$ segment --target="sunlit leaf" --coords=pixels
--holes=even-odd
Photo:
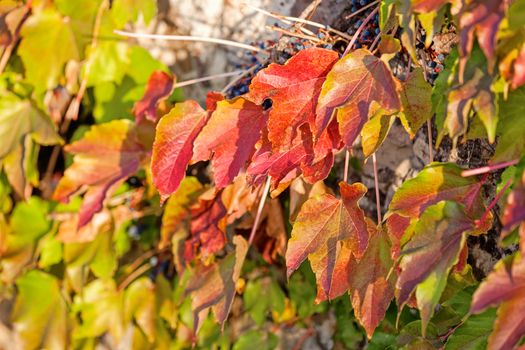
[[[160,193],[162,198],[164,199],[177,190],[185,174],[187,166],[193,155],[193,150],[194,142],[205,123],[207,114],[195,101],[189,100],[182,103],[177,104],[169,113],[162,117],[157,125],[157,129],[153,149],[151,168],[154,183]]]
[[[289,277],[307,257],[316,275],[318,289],[317,302],[332,299],[344,293],[349,289],[348,280],[348,263],[352,255],[361,258],[365,252],[369,238],[364,213],[358,206],[358,202],[366,192],[366,187],[358,182],[351,185],[341,182],[340,186],[342,199],[338,199],[332,195],[326,194],[312,198],[304,203],[295,221],[286,254],[287,273]]]
[[[412,139],[416,133],[427,120],[431,118],[432,114],[432,106],[431,99],[432,89],[430,85],[425,81],[422,68],[417,68],[409,74],[406,81],[401,84],[400,98],[402,106],[402,112],[399,117],[404,127],[409,134]]]
[[[67,61],[80,59],[82,49],[78,47],[74,32],[68,17],[63,17],[55,10],[51,6],[32,15],[24,24],[21,31],[22,40],[18,49],[18,52],[24,64],[27,79],[33,83],[39,92],[55,87],[63,75],[65,65]]]
[[[167,98],[171,94],[175,80],[173,77],[162,71],[154,71],[151,75],[148,81],[144,95],[141,100],[135,103],[133,111],[138,124],[144,118],[156,122],[157,120],[157,105],[160,100]]]
[[[214,173],[214,177],[217,188],[221,189],[233,181],[255,150],[255,145],[261,136],[261,130],[267,122],[267,113],[263,113],[263,108],[243,98],[238,98],[231,101],[224,100],[217,102],[217,107],[195,141],[194,160],[205,160],[211,158],[211,162]]]
[[[61,293],[59,282],[55,277],[46,273],[36,270],[32,270],[20,277],[16,282],[18,293],[14,307],[11,316],[15,331],[20,341],[20,345],[25,349],[39,349],[43,348],[56,349],[65,349],[68,345],[70,322],[68,311],[65,300]]]
[[[345,144],[350,148],[365,122],[381,108],[385,114],[392,114],[399,110],[400,104],[393,76],[385,63],[365,49],[358,49],[345,56],[333,66],[323,85],[316,111],[315,133],[318,137],[327,126],[335,114],[339,123],[339,130]]]
[[[301,124],[308,123],[313,124],[315,117],[315,109],[322,85],[331,67],[339,59],[335,51],[318,48],[312,48],[300,51],[283,65],[271,64],[257,74],[250,84],[250,93],[245,97],[260,105],[266,99],[271,99],[272,107],[269,112],[268,129],[268,136],[274,151],[285,151],[290,148]]]
[[[410,241],[404,246],[401,253],[400,272],[396,287],[398,305],[405,305],[412,292],[416,289],[417,304],[421,314],[423,334],[445,287],[449,271],[457,261],[462,247],[465,243],[465,233],[472,229],[474,224],[465,214],[462,208],[454,202],[443,201],[426,208],[416,225],[414,234]]]
[[[363,256],[359,261],[354,258],[351,259],[348,268],[349,274],[350,295],[355,316],[365,329],[369,339],[370,339],[376,328],[383,319],[388,308],[394,296],[394,273],[387,279],[393,264],[390,254],[390,244],[387,236],[383,230],[376,228],[374,223],[368,220],[368,228],[370,236],[368,246]]]
[[[137,127],[130,121],[122,119],[91,127],[81,140],[75,142],[65,147],[66,151],[75,155],[73,164],[67,168],[54,193],[54,199],[65,202],[82,187],[88,186],[79,215],[78,227],[83,226],[89,222],[95,213],[99,212],[103,206],[103,202],[109,192],[124,181],[127,177],[135,173],[144,162],[149,159],[148,154],[151,143],[152,126]]]
[[[216,264],[212,264],[207,266],[199,265],[193,273],[192,277],[188,283],[185,293],[191,295],[192,304],[192,308],[194,315],[194,324],[193,329],[196,334],[202,325],[202,323],[210,308],[212,309],[216,319],[223,327],[231,308],[236,291],[235,286],[240,274],[248,248],[247,242],[240,236],[236,236],[232,239],[235,244],[235,252],[232,252]]]

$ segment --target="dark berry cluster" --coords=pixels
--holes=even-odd
[[[351,18],[347,32],[350,35],[354,35],[362,25],[364,21],[374,10],[374,6],[369,7],[365,11],[361,11],[364,7],[370,4],[373,0],[352,0],[350,10],[351,14],[360,11],[359,14]],[[354,48],[368,47],[375,41],[376,36],[380,34],[379,23],[379,15],[377,12],[367,23],[360,33]]]

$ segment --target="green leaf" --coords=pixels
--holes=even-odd
[[[126,23],[130,21],[135,22],[138,18],[141,14],[145,23],[148,24],[155,15],[157,10],[156,1],[152,0],[114,0],[112,7],[112,16],[118,28],[123,27]]]
[[[260,331],[255,330],[251,330],[247,332],[242,334],[234,345],[232,350],[251,350],[255,349],[266,350],[271,350],[276,348],[278,341],[278,339],[276,335],[272,333],[267,333]]]
[[[263,324],[269,311],[274,311],[280,314],[284,311],[285,305],[285,297],[284,293],[276,282],[269,278],[264,278],[248,282],[243,296],[246,309],[252,318],[260,327]]]
[[[445,345],[445,350],[483,350],[487,348],[487,341],[489,336],[492,331],[494,321],[496,317],[496,309],[490,309],[478,315],[472,315],[458,328],[454,332],[448,339]]]
[[[42,92],[47,89],[50,89],[56,86],[63,75],[64,65],[70,60],[79,60],[81,55],[81,49],[78,47],[74,32],[69,19],[60,15],[57,11],[51,8],[47,8],[34,14],[24,23],[21,32],[22,39],[18,51],[24,65],[27,79],[33,83],[37,92]]]
[[[496,163],[520,158],[525,152],[525,138],[522,136],[525,135],[525,85],[513,91],[509,92],[509,96],[506,100],[502,98],[499,99],[499,112],[500,120],[498,126],[498,132],[499,138],[495,153],[490,162]]]
[[[65,302],[60,292],[59,282],[53,276],[37,270],[32,270],[18,279],[16,283],[18,290],[18,294],[11,317],[14,326],[14,330],[20,340],[23,349],[66,349],[68,342],[68,315]]]

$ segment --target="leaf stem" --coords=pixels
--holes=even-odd
[[[426,123],[427,123],[428,143],[429,159],[429,163],[432,163],[433,161],[433,146],[432,127],[432,123],[431,119],[432,118],[428,119]]]
[[[280,32],[286,35],[291,36],[298,37],[303,39],[312,41],[317,42],[324,42],[318,38],[317,37],[293,32],[277,26],[266,26],[268,29]]]
[[[349,167],[350,159],[350,153],[347,148],[345,155],[345,160],[344,169],[343,182],[345,182],[345,184],[348,180]]]
[[[220,78],[234,76],[239,75],[245,71],[243,70],[238,70],[232,72],[217,74],[203,77],[189,80],[185,81],[179,82],[175,84],[174,88],[178,88],[195,84],[202,82],[209,81]]]
[[[137,278],[152,268],[153,267],[149,264],[145,264],[135,270],[126,277],[119,285],[117,289],[120,291],[124,290],[127,286]]]
[[[375,188],[376,202],[377,216],[378,224],[380,224],[382,220],[381,213],[380,196],[379,187],[378,174],[377,165],[377,161],[375,151],[372,155],[373,168],[374,174],[374,184]]]
[[[503,195],[512,182],[512,179],[508,179],[504,186],[501,189],[496,195],[495,197],[489,205],[480,219],[477,225],[481,225],[486,219],[488,215]]]
[[[378,11],[380,7],[376,7],[363,21],[352,37],[350,41],[343,54],[344,57],[350,50],[353,47],[359,36],[365,27],[368,23]]]
[[[281,15],[267,11],[246,3],[243,4],[243,5],[264,15],[270,17],[280,20],[283,23],[288,25],[293,26],[294,23],[291,21],[286,19],[286,16]],[[307,34],[315,36],[315,33],[305,28],[300,27],[300,30]]]
[[[355,16],[369,8],[379,3],[381,1],[377,0],[363,7],[349,15],[344,18],[347,20]]]
[[[269,176],[268,175],[265,185],[261,194],[261,196],[254,223],[249,237],[248,243],[250,246],[253,242],[259,223],[266,200],[267,194],[269,190],[271,182],[271,177]]]
[[[378,226],[381,222],[381,200],[379,197],[379,179],[377,175],[377,165],[376,152],[372,153],[372,163],[374,166],[374,184],[376,191],[376,199],[377,219]]]
[[[466,177],[483,174],[494,171],[499,169],[504,168],[515,165],[520,161],[517,159],[514,160],[505,162],[503,162],[492,165],[485,166],[478,168],[466,170],[462,171],[461,174],[462,177]]]
[[[262,51],[260,48],[250,45],[228,40],[214,38],[195,36],[166,35],[160,34],[136,33],[119,30],[114,30],[115,34],[127,37],[135,38],[156,39],[175,41],[185,41],[204,42],[211,43],[228,46],[236,47],[252,51],[258,52]]]

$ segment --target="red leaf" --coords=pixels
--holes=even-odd
[[[315,133],[319,137],[336,114],[339,125],[339,130],[346,145],[350,147],[358,135],[368,118],[380,111],[383,115],[392,114],[399,110],[400,104],[394,79],[389,69],[385,63],[365,49],[354,50],[335,64],[324,82],[316,110]]]
[[[213,91],[211,91],[207,93],[206,102],[205,102],[208,113],[214,112],[216,110],[218,102],[224,100],[225,98],[223,94],[219,92]]]
[[[161,71],[155,71],[149,77],[145,92],[141,100],[136,102],[133,109],[133,114],[135,115],[137,123],[139,123],[145,118],[154,122],[158,120],[156,107],[159,101],[170,96],[175,82],[175,79],[165,72]]]
[[[460,45],[459,44],[460,60],[460,76],[462,76],[469,56],[473,46],[475,34],[477,36],[478,42],[489,62],[490,67],[494,60],[494,49],[496,41],[496,36],[501,22],[510,3],[510,0],[474,0],[469,2],[464,2],[459,11]]]
[[[265,126],[267,119],[267,114],[263,112],[261,107],[243,98],[237,98],[231,101],[224,100],[217,102],[217,107],[195,141],[194,154],[194,161],[209,159],[212,152],[211,162],[214,172],[216,187],[220,189],[231,183],[253,153],[255,145],[261,136],[261,129]]]
[[[223,327],[231,308],[234,299],[236,283],[240,276],[241,269],[248,249],[248,243],[240,236],[236,236],[232,239],[236,246],[236,250],[228,255],[218,263],[207,266],[202,265],[198,265],[191,278],[187,286],[185,293],[191,295],[192,305],[192,309],[194,313],[194,334],[198,332],[207,313],[210,308],[212,309],[216,319]]]
[[[448,2],[448,0],[412,0],[411,3],[412,9],[417,12],[426,13],[439,10],[440,8]]]
[[[272,145],[272,149],[277,152],[285,151],[292,147],[296,136],[298,127],[304,123],[309,123],[313,125],[317,100],[326,76],[332,66],[338,59],[338,55],[335,51],[318,48],[312,48],[301,51],[288,60],[285,65],[271,64],[266,68],[260,71],[252,81],[250,85],[250,92],[245,97],[260,105],[266,99],[271,99],[273,103],[269,113],[268,130],[268,137]]]
[[[193,155],[193,145],[196,138],[204,125],[207,114],[195,101],[190,100],[177,104],[169,113],[162,117],[158,124],[153,149],[151,168],[154,183],[161,195],[161,198],[164,199],[177,190],[185,174],[186,168]]]
[[[199,248],[203,259],[217,252],[223,248],[226,242],[226,238],[225,234],[226,228],[226,217],[227,211],[221,199],[221,193],[216,193],[215,189],[212,188],[199,197],[198,203],[191,207],[190,237],[185,241],[184,257],[186,261],[193,260]]]
[[[148,142],[145,138],[146,134],[153,131],[151,125],[141,124],[141,128],[137,128],[133,122],[121,119],[92,127],[81,140],[75,142],[65,147],[66,151],[75,155],[73,164],[67,168],[54,193],[53,199],[64,202],[84,185],[88,187],[79,214],[78,227],[82,227],[90,221],[94,214],[102,209],[103,202],[111,188],[115,188],[129,176],[136,172],[139,168],[148,158]]]
[[[493,350],[513,349],[525,334],[525,260],[521,257],[519,261],[514,261],[510,272],[503,261],[499,262],[496,267],[481,284],[476,291],[473,296],[470,313],[479,313],[489,307],[499,306],[497,317],[495,321],[493,331],[488,340],[488,349]]]
[[[367,333],[369,340],[372,336],[375,329],[383,319],[388,308],[394,296],[394,273],[387,281],[387,277],[393,264],[390,254],[390,247],[387,236],[382,230],[378,229],[372,221],[367,219],[368,226],[368,230],[370,237],[367,249],[361,260],[351,259],[348,267],[349,275],[350,293],[352,304],[356,318],[363,326]]]
[[[348,291],[348,273],[347,264],[352,254],[360,259],[364,253],[368,243],[368,231],[363,211],[359,208],[357,203],[367,191],[363,184],[357,183],[350,185],[341,182],[340,186],[342,199],[337,199],[333,195],[327,194],[312,198],[305,202],[296,218],[286,254],[287,272],[289,277],[307,257],[310,262],[313,270],[316,275],[318,290],[317,301],[332,299]]]

